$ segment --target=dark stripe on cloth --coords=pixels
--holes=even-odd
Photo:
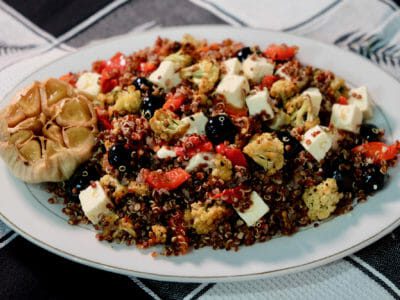
[[[194,296],[191,300],[197,300],[199,298],[203,295],[210,289],[215,285],[215,283],[211,283],[206,286],[200,291],[195,295]]]
[[[376,270],[387,278],[395,285],[400,289],[400,245],[399,241],[400,237],[400,226],[391,233],[372,245],[367,247],[360,251],[354,254],[363,260]]]
[[[284,29],[281,31],[291,31],[299,28],[305,25],[319,17],[323,15],[341,2],[341,0],[337,0],[329,5],[313,16],[306,20],[300,23]]]
[[[366,268],[350,258],[351,257],[349,257],[344,258],[344,259],[360,270],[369,277],[376,282],[396,299],[400,299],[396,292],[383,281],[372,273],[367,269]]]
[[[61,35],[82,22],[92,15],[112,2],[112,0],[98,0],[94,1],[90,0],[82,0],[78,1],[62,0],[55,1],[49,0],[37,0],[33,1],[19,0],[4,0],[8,5],[12,7],[31,21],[38,26],[56,37]]]
[[[389,6],[392,10],[396,10],[400,8],[396,6],[397,5],[395,4],[400,5],[400,0],[395,0],[396,4],[391,2],[390,0],[389,1],[385,0],[378,0],[381,2]]]
[[[134,284],[129,278],[125,276],[99,270],[72,262],[56,255],[50,253],[34,245],[21,237],[17,237],[13,242],[0,251],[0,280],[1,284],[0,293],[0,299],[108,299],[152,299],[143,290]]]
[[[224,15],[232,19],[238,23],[243,26],[248,26],[248,24],[242,20],[235,16],[227,12],[222,8],[216,4],[212,2],[205,0],[202,1],[204,2],[211,6],[215,9],[217,10]]]
[[[4,242],[14,234],[14,230],[13,232],[12,230],[0,238],[0,243],[3,243]]]
[[[140,277],[140,281],[150,289],[163,300],[169,300],[182,299],[189,294],[201,284],[198,283],[186,283],[168,282],[164,282],[147,279],[141,279]]]

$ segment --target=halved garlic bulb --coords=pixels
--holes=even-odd
[[[97,131],[97,118],[91,101],[81,93],[77,93],[72,86],[60,80],[52,78],[42,83],[38,81],[15,96],[12,102],[7,108],[0,112],[0,155],[16,177],[31,183],[64,181],[69,178],[80,164],[91,157]]]

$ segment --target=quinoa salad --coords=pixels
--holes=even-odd
[[[388,145],[383,130],[372,123],[374,109],[366,86],[351,87],[341,78],[330,71],[303,64],[296,58],[298,47],[284,44],[247,45],[228,39],[213,44],[187,35],[180,41],[158,38],[153,46],[130,54],[117,53],[110,58],[94,61],[92,69],[35,82],[16,95],[10,105],[0,112],[0,155],[15,176],[28,183],[45,183],[48,191],[53,194],[49,202],[62,205],[71,225],[90,224],[97,230],[96,238],[100,241],[114,242],[144,248],[160,245],[162,250],[153,254],[181,255],[206,246],[216,249],[237,250],[242,246],[267,241],[275,236],[292,235],[302,228],[350,211],[360,202],[382,189],[388,182],[388,170],[395,165],[400,148],[400,141]]]

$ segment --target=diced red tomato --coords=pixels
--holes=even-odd
[[[113,78],[103,74],[100,79],[100,84],[101,90],[103,93],[107,93],[114,89],[118,84],[119,83],[118,79]]]
[[[224,144],[221,144],[216,147],[216,152],[225,156],[231,161],[233,165],[244,166],[242,167],[247,167],[247,161],[245,157],[245,156],[240,149],[228,146]]]
[[[68,73],[63,75],[59,78],[59,79],[68,83],[75,87],[76,87],[76,83],[78,79],[76,74],[75,74],[71,72]]]
[[[119,78],[126,68],[126,58],[123,53],[118,52],[109,60],[105,64],[101,63],[98,67],[99,71],[101,68],[101,73],[100,84],[102,92],[106,93],[110,91],[119,84]]]
[[[184,169],[180,168],[176,168],[169,171],[164,172],[160,170],[147,172],[145,175],[145,180],[152,188],[156,189],[160,189],[173,190],[177,188],[190,178],[190,174],[185,171]]]
[[[106,110],[99,107],[96,107],[95,109],[98,121],[103,128],[107,130],[114,128],[109,119],[108,114]]]
[[[166,101],[163,106],[163,109],[167,109],[172,111],[176,111],[182,105],[186,99],[185,96],[181,95],[177,95],[169,94],[166,97]]]
[[[284,44],[276,45],[278,44],[272,44],[264,51],[264,55],[269,58],[275,61],[277,60],[281,61],[288,60],[292,58],[296,55],[298,48],[295,46],[290,47]]]
[[[148,73],[152,72],[157,69],[157,65],[151,62],[141,62],[139,66],[139,70],[143,72]]]
[[[101,74],[104,68],[106,67],[107,63],[105,60],[98,60],[100,61],[95,61],[92,65],[92,70],[97,73],[100,74]]]
[[[242,191],[242,187],[240,186],[238,187],[232,188],[223,190],[221,193],[216,194],[212,196],[212,199],[220,199],[230,204],[233,204],[235,201],[236,203],[235,199],[239,200],[243,198],[244,196],[243,192]]]
[[[352,149],[352,151],[361,153],[367,157],[372,159],[376,163],[381,161],[385,161],[393,159],[400,153],[400,142],[396,141],[393,145],[387,145],[382,142],[371,142],[360,145]]]
[[[182,146],[178,146],[174,149],[177,156],[183,157],[185,156],[190,158],[194,156],[196,154],[202,152],[210,152],[213,150],[213,146],[211,142],[207,140],[206,136],[191,135],[184,140]],[[186,144],[194,145],[190,147],[185,147],[185,143]]]
[[[270,75],[266,75],[262,80],[261,84],[261,88],[263,88],[265,87],[269,89],[272,87],[273,83],[279,79],[279,77],[278,76]]]
[[[115,69],[119,69],[117,70],[121,71],[125,70],[126,66],[126,58],[124,54],[120,52],[117,52],[111,59],[107,61],[106,66],[108,68]]]
[[[344,105],[347,105],[348,103],[348,99],[346,97],[342,96],[340,96],[337,101],[337,103]]]

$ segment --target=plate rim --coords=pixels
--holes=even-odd
[[[7,225],[24,238],[36,245],[52,253],[75,262],[98,269],[106,271],[130,276],[167,281],[190,282],[228,282],[248,280],[277,276],[304,271],[327,264],[354,253],[368,246],[389,233],[400,225],[400,216],[392,223],[374,235],[357,244],[331,255],[312,261],[276,270],[237,275],[201,276],[191,276],[169,275],[138,271],[109,265],[101,262],[98,262],[69,253],[34,237],[17,226],[0,211],[0,219]],[[400,84],[396,78],[386,70],[380,68],[364,57],[338,47],[334,45],[309,38],[285,32],[259,28],[240,28],[227,25],[193,25],[164,27],[159,29],[142,32],[132,32],[95,41],[85,46],[77,48],[76,51],[68,53],[34,69],[34,70],[20,80],[10,89],[0,101],[1,102],[6,99],[10,99],[11,95],[19,85],[40,70],[49,66],[58,61],[77,54],[81,51],[95,47],[101,42],[111,42],[130,37],[137,37],[157,34],[161,36],[165,33],[184,30],[188,32],[201,28],[207,28],[213,30],[227,30],[254,31],[278,34],[282,36],[292,37],[326,47],[335,48],[335,51],[339,51],[354,58],[361,59],[380,72],[391,78],[396,84]]]

